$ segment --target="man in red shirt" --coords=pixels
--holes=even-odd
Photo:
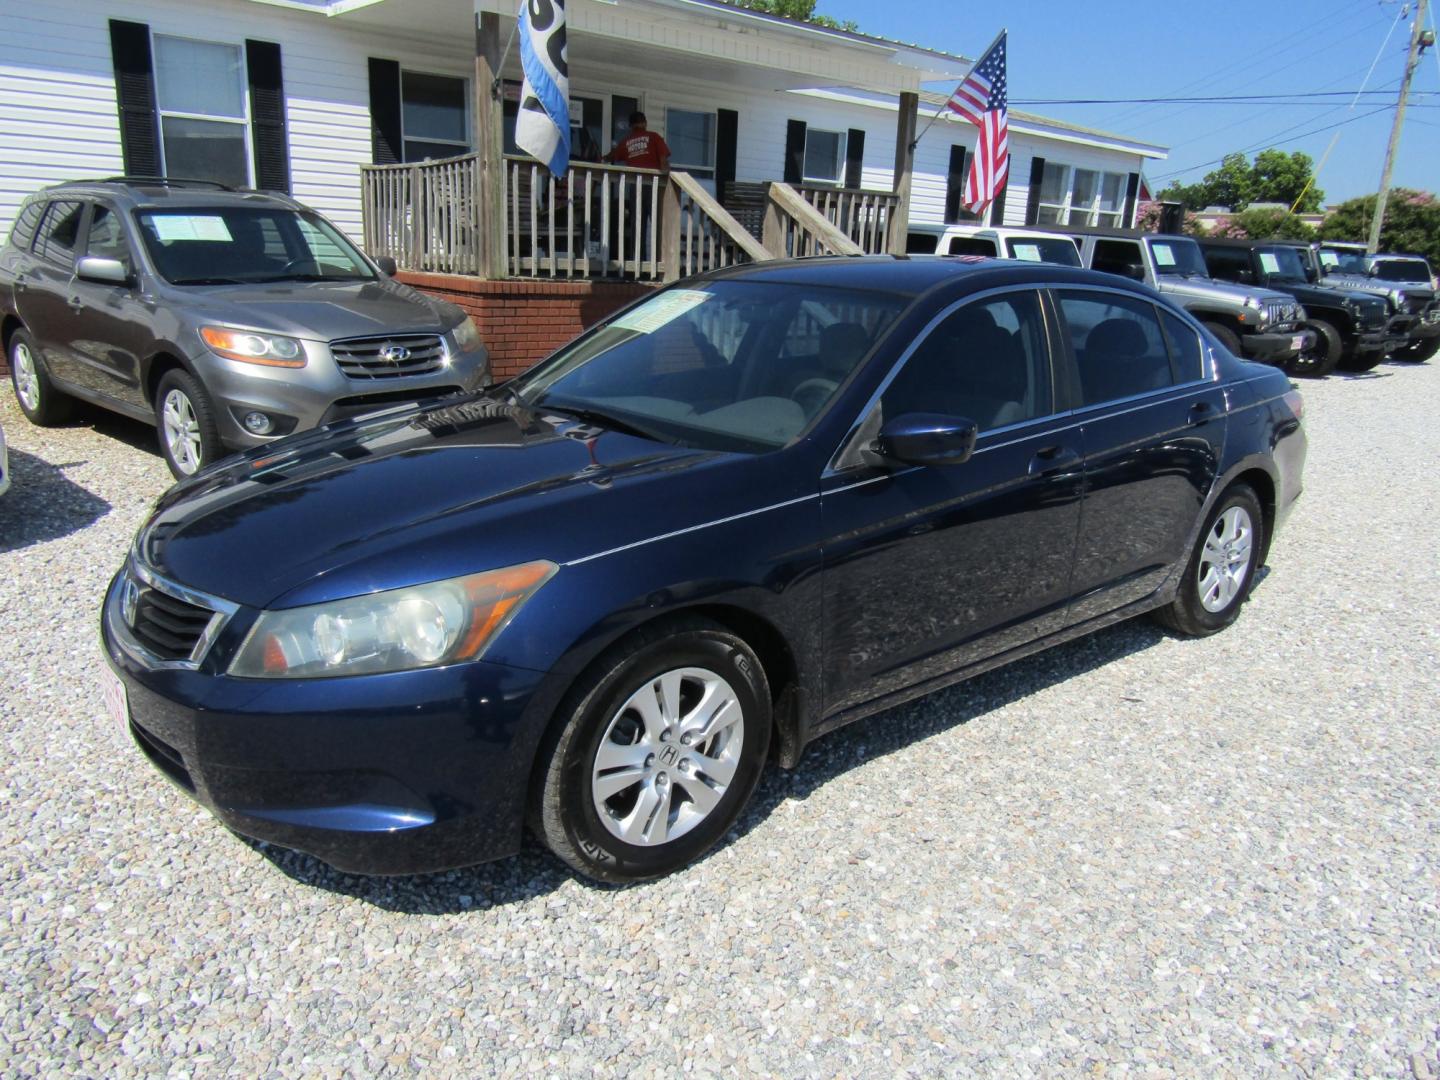
[[[646,114],[637,111],[629,115],[630,130],[627,136],[616,144],[605,158],[609,162],[631,167],[667,171],[671,151],[662,136],[648,130]]]

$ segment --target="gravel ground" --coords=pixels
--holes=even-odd
[[[0,1076],[66,1074],[368,1075],[395,1068],[469,1074],[497,1072],[823,1075],[1291,1074],[1440,1077],[1440,700],[1436,616],[1440,609],[1440,456],[1431,437],[1440,403],[1440,365],[1400,366],[1305,386],[1312,446],[1305,495],[1239,625],[1205,642],[1172,639],[1143,621],[1120,626],[859,724],[813,746],[794,773],[770,772],[733,838],[698,866],[662,883],[615,891],[577,881],[539,850],[470,871],[401,880],[340,876],[307,857],[241,842],[167,784],[103,719],[95,622],[103,586],[167,475],[145,428],[101,415],[53,432],[28,426],[5,393],[0,420],[11,440],[16,486],[0,503],[0,734],[0,880]]]

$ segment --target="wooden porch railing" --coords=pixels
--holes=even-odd
[[[838,188],[814,185],[797,185],[794,190],[832,224],[869,254],[888,253],[892,221],[900,203],[900,196],[893,192],[870,189]]]
[[[772,182],[769,187],[762,240],[765,248],[776,258],[795,258],[819,255],[859,255],[865,253],[863,248],[838,228],[790,185],[782,182]]]
[[[480,202],[480,165],[478,155],[467,155],[419,164],[362,166],[363,247],[372,257],[389,256],[405,269],[478,275],[482,269],[482,239],[479,224]]]
[[[752,261],[764,261],[774,258],[761,242],[723,208],[700,183],[686,172],[671,172],[667,184],[663,248],[674,256],[667,259],[665,280],[675,280],[709,270]]]

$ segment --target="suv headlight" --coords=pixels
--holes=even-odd
[[[1388,291],[1387,296],[1395,311],[1402,311],[1406,308],[1407,304],[1406,296],[1402,290],[1396,288]]]
[[[464,352],[472,352],[480,349],[482,345],[479,332],[472,317],[467,316],[463,321],[453,328],[452,333],[457,347]]]
[[[1246,296],[1243,300],[1243,305],[1247,307],[1259,310],[1263,309],[1263,304],[1259,299],[1253,296]]]
[[[238,361],[266,366],[293,368],[305,367],[306,361],[305,353],[299,341],[294,338],[214,326],[202,326],[199,335],[210,350],[223,357]]]
[[[538,561],[502,569],[298,608],[262,612],[229,667],[230,675],[248,678],[319,678],[412,670],[479,658],[524,604],[558,570],[554,562]]]

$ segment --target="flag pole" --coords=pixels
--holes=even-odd
[[[1008,28],[1002,28],[986,49],[979,54],[979,58],[973,62],[965,74],[957,84],[957,88],[965,80],[978,64],[995,46],[1006,35]],[[925,126],[909,145],[910,152],[914,151],[923,136],[945,111],[949,105],[949,97],[930,119]]]
[[[516,19],[496,67],[496,73],[492,81],[491,90],[492,100],[499,100],[503,69],[504,65],[517,34],[521,19],[525,0],[522,0],[521,8],[517,9]]]

